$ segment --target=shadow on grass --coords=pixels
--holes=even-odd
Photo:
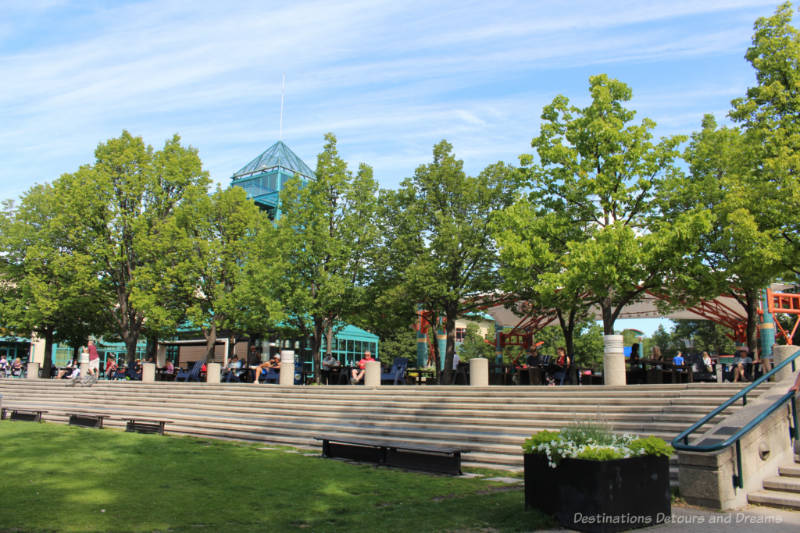
[[[0,459],[0,496],[3,502],[0,514],[0,531],[288,531],[426,531],[469,530],[528,531],[552,525],[550,520],[536,512],[524,512],[522,489],[492,491],[487,480],[430,475],[346,463],[273,450],[260,450],[258,445],[180,437],[166,437],[23,422],[1,422],[0,440],[3,444]]]

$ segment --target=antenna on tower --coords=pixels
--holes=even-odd
[[[279,128],[279,140],[282,141],[282,134],[283,112],[284,106],[285,84],[285,73],[282,74],[281,97],[280,117]]]

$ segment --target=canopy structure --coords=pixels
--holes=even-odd
[[[639,300],[624,307],[620,313],[618,319],[637,318],[666,318],[674,320],[709,320],[732,329],[731,338],[740,338],[745,331],[747,319],[746,310],[733,295],[721,295],[711,300],[702,300],[691,306],[666,312],[659,309],[659,304],[666,301],[666,297],[650,292],[645,292]],[[528,312],[521,312],[518,308],[524,308],[524,302],[520,302],[514,311],[502,305],[496,305],[488,308],[486,312],[493,317],[499,327],[510,328],[511,330],[502,334],[509,337],[534,334],[546,326],[558,324],[555,309],[533,309]],[[596,320],[603,319],[599,307],[595,306],[590,309],[590,316]],[[779,285],[777,290],[784,289],[785,285]]]
[[[231,186],[239,186],[245,189],[249,198],[252,198],[259,207],[266,211],[271,219],[275,220],[280,217],[280,192],[288,180],[297,174],[303,181],[314,180],[314,173],[308,165],[304,162],[282,141],[278,141],[233,174]]]

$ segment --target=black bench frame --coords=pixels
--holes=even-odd
[[[8,413],[10,413],[9,420],[31,421],[38,422],[42,422],[42,415],[49,411],[43,410],[7,408],[2,408],[0,411],[0,420],[5,420]]]
[[[151,434],[156,433],[164,436],[165,423],[171,423],[171,421],[167,420],[140,419],[134,418],[127,418],[126,432],[134,432]]]
[[[82,413],[68,413],[69,419],[68,425],[93,428],[102,429],[104,419],[109,417],[110,415]]]
[[[314,437],[322,442],[322,456],[328,458],[343,458],[358,461],[371,462],[379,465],[455,475],[461,475],[461,454],[469,452],[458,448],[433,447],[345,438],[329,437]]]

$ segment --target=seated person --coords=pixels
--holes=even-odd
[[[80,370],[79,366],[76,365],[68,376],[65,376],[66,379],[75,380],[79,378],[80,376]]]
[[[741,350],[737,352],[737,356],[734,360],[733,377],[733,382],[743,381],[747,379],[747,367],[752,364],[753,361],[746,350]]]
[[[372,356],[370,351],[366,350],[364,353],[364,358],[358,361],[357,368],[354,368],[351,373],[351,384],[356,384],[362,381],[365,375],[367,362],[371,362],[376,360]]]
[[[22,375],[22,362],[21,360],[18,356],[11,365],[11,375],[14,376],[18,377]]]
[[[224,374],[224,381],[229,382],[235,380],[239,381],[239,375],[242,365],[242,363],[236,354],[229,361]]]
[[[707,351],[703,351],[705,352],[702,352],[702,363],[706,372],[713,373],[713,363]]]
[[[110,379],[114,378],[114,374],[116,373],[118,366],[116,360],[112,357],[108,356],[105,368],[105,375],[106,379]]]
[[[567,376],[569,369],[571,365],[571,360],[567,354],[565,347],[559,347],[557,350],[557,359],[555,364],[558,370],[555,372],[554,377],[555,379],[559,380],[559,385],[563,385],[564,381]]]
[[[280,357],[278,353],[275,353],[271,359],[258,365],[254,367],[254,379],[253,383],[255,384],[259,383],[259,378],[269,370],[273,370],[278,373],[280,369]]]
[[[56,377],[58,379],[68,379],[73,370],[79,366],[75,360],[70,360],[67,364],[63,369],[59,371]]]
[[[685,360],[683,356],[681,351],[678,351],[677,355],[673,358],[672,363],[674,366],[678,367],[682,367],[684,364]]]
[[[341,366],[341,362],[335,357],[331,354],[326,354],[321,363],[321,379],[324,384],[329,384],[330,374],[332,370],[338,370]]]
[[[3,356],[0,356],[0,376],[8,376],[10,373],[10,365],[7,360],[5,355],[1,355]]]
[[[541,362],[537,347],[533,347],[530,351],[526,359],[526,363],[528,367],[539,366]]]

